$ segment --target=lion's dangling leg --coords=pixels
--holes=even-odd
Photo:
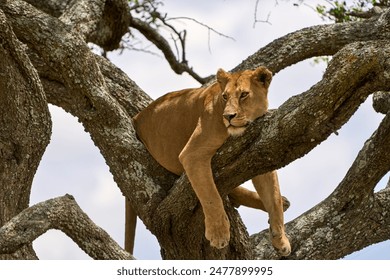
[[[210,118],[213,116],[209,114],[204,114],[199,120],[196,128],[185,146],[179,155],[179,159],[184,169],[193,189],[197,196],[201,204],[205,218],[205,237],[210,241],[210,245],[219,249],[226,247],[229,243],[230,237],[230,223],[225,211],[222,199],[220,196],[214,181],[211,166],[211,158],[227,138],[227,134],[223,125],[221,126],[216,125]],[[209,134],[204,132],[209,130]]]
[[[272,243],[281,255],[286,256],[291,253],[291,247],[288,239],[285,234],[284,226],[283,207],[283,200],[280,192],[278,180],[276,171],[272,171],[252,178],[253,183],[265,208],[269,215],[270,230]]]
[[[248,207],[262,210],[266,212],[267,212],[263,203],[258,193],[247,189],[241,186],[238,186],[229,193],[229,197],[232,204],[236,207],[238,207],[242,205]],[[283,209],[284,213],[290,206],[290,202],[286,197],[282,196],[283,204]]]
[[[259,209],[265,211],[267,211],[266,210],[263,203],[260,198],[257,192],[254,192],[247,189],[241,186],[238,186],[229,193],[229,198],[231,202],[235,207],[239,207],[241,205],[252,208]]]

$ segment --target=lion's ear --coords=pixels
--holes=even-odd
[[[221,89],[224,89],[228,81],[229,77],[229,73],[220,68],[218,71],[216,76],[217,80],[221,87]]]
[[[272,78],[272,72],[265,67],[264,66],[260,66],[254,71],[253,76],[257,81],[261,82],[264,86],[264,87],[268,88],[271,82]]]

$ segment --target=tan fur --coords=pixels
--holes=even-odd
[[[154,158],[164,167],[170,171],[179,175],[185,172],[202,206],[205,218],[205,236],[215,248],[222,248],[228,245],[230,237],[230,224],[224,209],[222,200],[214,183],[211,168],[211,160],[213,156],[229,136],[240,136],[252,121],[265,114],[268,108],[268,88],[272,78],[272,73],[264,67],[260,67],[255,70],[248,70],[230,74],[221,69],[217,72],[217,82],[207,87],[195,89],[187,89],[167,94],[152,103],[134,118],[135,127],[138,135]],[[245,205],[265,210],[269,213],[271,238],[274,246],[282,255],[289,255],[291,250],[289,242],[284,233],[283,210],[283,199],[280,194],[276,170],[251,179],[258,193],[249,191],[241,187],[234,189],[230,195],[232,201]]]

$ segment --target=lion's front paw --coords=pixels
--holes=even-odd
[[[206,218],[205,221],[205,233],[206,239],[210,241],[210,245],[219,249],[221,249],[225,247],[229,244],[230,236],[230,223],[225,213],[218,218],[220,219],[210,218]]]
[[[281,256],[286,256],[290,255],[291,251],[291,247],[290,243],[288,239],[284,233],[280,235],[276,235],[272,234],[272,232],[270,229],[271,241],[272,239],[272,244]]]
[[[278,247],[280,248],[277,248],[278,252],[281,256],[289,256],[291,253],[291,246],[287,238],[286,237],[286,241],[284,242],[279,246]]]

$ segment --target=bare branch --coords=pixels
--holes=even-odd
[[[271,25],[271,22],[269,20],[271,13],[272,12],[269,12],[266,19],[264,20],[259,20],[257,17],[258,12],[258,8],[260,0],[256,0],[254,12],[254,19],[253,28],[255,28],[257,23],[266,23]],[[277,5],[277,0],[276,3]]]
[[[368,19],[374,17],[378,17],[382,12],[383,14],[383,9],[378,6],[374,6],[373,8],[367,11],[351,11],[347,13],[347,15],[358,18],[364,19]]]
[[[222,33],[213,28],[208,25],[201,22],[193,18],[187,17],[174,17],[166,19],[165,18],[165,22],[175,20],[186,20],[195,22],[195,23],[204,27],[209,31],[214,33],[218,35],[227,39],[229,39],[234,41],[236,40],[232,37]]]
[[[208,45],[209,51],[211,54],[210,34],[212,32],[222,37],[235,41],[235,39],[234,38],[224,34],[205,24],[195,19],[187,17],[172,17],[174,18],[163,19],[164,24],[167,25],[167,21],[176,20],[183,20],[192,21],[199,25],[203,26],[204,27],[208,30]],[[183,38],[181,37],[179,33],[179,38],[181,39],[183,48],[183,57],[185,54],[185,49],[184,44],[185,46],[185,40],[186,30],[183,30],[184,34]],[[176,29],[173,26],[169,25],[167,26],[169,26],[177,33]],[[183,58],[183,61],[185,61],[185,58]]]
[[[225,38],[234,39],[195,19],[187,17],[181,17],[167,18],[167,14],[161,14],[158,10],[158,6],[162,5],[162,2],[158,1],[141,1],[138,3],[132,3],[131,11],[135,11],[135,15],[131,17],[130,27],[138,30],[162,52],[174,72],[178,74],[187,73],[202,84],[206,83],[210,77],[203,78],[192,69],[188,64],[186,56],[186,39],[187,31],[185,30],[180,31],[176,27],[169,23],[175,20],[183,20],[192,21],[208,29],[209,37],[211,31]],[[167,39],[162,36],[160,32],[160,28],[166,28],[170,34],[174,47],[171,47]],[[175,56],[174,49],[176,49],[176,54]],[[208,40],[210,50],[210,39],[209,42]]]
[[[72,196],[66,195],[61,197],[48,200],[37,204],[28,208],[13,218],[0,229],[0,254],[9,254],[30,243],[50,229],[58,229],[62,231],[75,241],[76,244],[90,256],[94,259],[104,259],[108,260],[113,259],[135,259],[131,255],[124,250],[103,230],[95,225],[89,218],[80,208]]]
[[[235,71],[255,68],[261,65],[265,65],[272,70],[274,74],[287,67],[306,59],[318,56],[330,55],[334,54],[346,45],[354,42],[387,39],[390,37],[390,9],[387,9],[379,18],[362,21],[327,25],[321,25],[310,27],[294,32],[275,40],[249,57],[232,70]]]
[[[175,73],[180,74],[186,72],[190,75],[196,80],[202,84],[204,84],[209,79],[200,77],[197,73],[194,72],[192,68],[189,67],[186,61],[179,62],[172,50],[169,44],[164,37],[160,35],[158,31],[153,28],[148,24],[136,18],[132,17],[130,22],[130,26],[138,30],[150,41],[159,49],[162,51],[166,59]],[[184,53],[182,57],[185,57]]]

